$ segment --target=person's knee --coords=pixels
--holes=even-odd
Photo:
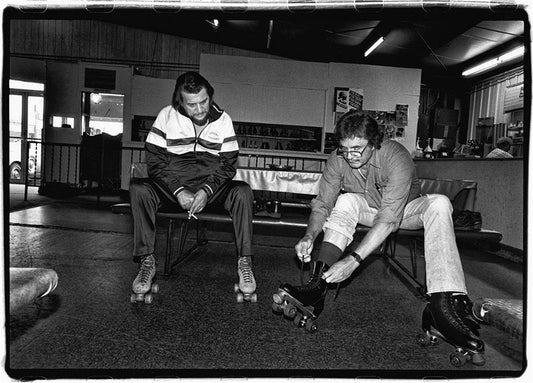
[[[246,182],[237,181],[233,189],[234,193],[234,196],[236,200],[245,201],[249,201],[253,204],[253,192],[251,188]]]
[[[152,194],[150,192],[150,187],[144,183],[138,180],[132,180],[129,187],[130,198],[131,200],[140,199],[144,198]]]
[[[453,207],[448,197],[444,196],[446,195],[435,194],[429,199],[429,203],[428,210],[439,212],[451,213],[453,211]]]
[[[337,199],[334,210],[338,211],[349,212],[358,211],[361,205],[361,201],[359,196],[356,194],[345,193],[347,194],[341,194]]]

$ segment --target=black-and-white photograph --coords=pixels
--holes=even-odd
[[[47,0],[3,7],[3,149],[5,321],[5,374],[15,380],[116,378],[310,378],[425,379],[518,378],[526,372],[527,224],[527,167],[531,110],[530,20],[527,6],[516,1],[399,3],[351,0],[207,2],[75,2],[65,5]]]

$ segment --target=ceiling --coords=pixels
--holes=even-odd
[[[529,47],[529,23],[526,12],[522,9],[491,10],[454,8],[442,9],[386,9],[358,11],[352,9],[332,10],[316,10],[308,13],[251,11],[238,13],[198,11],[156,12],[152,10],[120,10],[101,14],[91,13],[88,17],[149,30],[300,60],[324,62],[338,62],[407,67],[423,69],[423,76],[450,77],[460,78],[461,72],[487,58],[523,44]],[[370,56],[364,58],[364,53],[381,35],[386,39]],[[516,66],[522,59],[516,59],[507,66]],[[214,17],[220,21],[218,27],[212,24]]]

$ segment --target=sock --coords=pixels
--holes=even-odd
[[[322,261],[325,265],[330,266],[336,262],[342,255],[343,251],[339,247],[329,242],[322,242],[319,254],[317,261]]]

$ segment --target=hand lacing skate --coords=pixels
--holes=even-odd
[[[256,284],[254,276],[252,269],[251,261],[251,257],[239,257],[238,266],[239,282],[239,286],[240,290],[244,293],[253,293],[256,289]]]

